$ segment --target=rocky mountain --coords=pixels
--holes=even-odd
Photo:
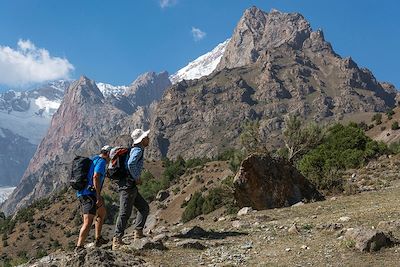
[[[135,108],[139,106],[145,106],[150,105],[153,101],[161,98],[166,88],[172,84],[169,78],[168,72],[165,71],[160,73],[150,72],[145,73],[139,76],[129,87],[124,94],[132,105]]]
[[[19,184],[7,201],[3,204],[2,208],[7,214],[30,203],[35,200],[57,190],[67,183],[69,172],[70,163],[75,155],[94,155],[102,145],[111,143],[120,136],[129,134],[135,128],[141,127],[148,128],[151,114],[155,108],[153,102],[162,95],[162,91],[170,84],[168,73],[164,72],[160,74],[150,73],[142,75],[128,88],[124,94],[112,94],[104,96],[95,83],[86,77],[82,77],[71,85],[66,92],[60,106],[52,118],[50,126],[46,135],[37,149]]]
[[[169,77],[171,81],[174,84],[183,80],[189,80],[198,79],[211,73],[215,70],[223,55],[225,51],[226,47],[230,40],[228,39],[222,43],[218,44],[213,50],[199,57]]]
[[[29,91],[21,92],[10,90],[0,94],[0,143],[3,149],[0,152],[0,186],[9,185],[16,185],[19,181],[22,175],[34,153],[39,143],[45,134],[50,123],[52,116],[58,108],[65,91],[68,88],[70,81],[60,80],[42,85]]]
[[[326,122],[344,119],[368,112],[384,111],[395,105],[398,92],[377,81],[370,71],[360,67],[350,58],[341,58],[333,49],[330,43],[325,40],[322,30],[313,31],[310,25],[302,15],[297,13],[283,13],[276,10],[267,13],[253,6],[245,11],[236,28],[215,71],[210,75],[197,80],[179,82],[168,89],[161,100],[151,125],[153,141],[149,152],[154,157],[166,156],[173,159],[179,155],[186,157],[214,156],[228,148],[238,146],[243,122],[258,120],[260,124],[259,132],[261,137],[271,146],[280,142],[281,129],[284,125],[284,117],[290,114],[299,116],[306,120],[321,122]]]

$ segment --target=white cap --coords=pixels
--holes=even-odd
[[[106,145],[102,147],[101,150],[101,151],[105,151],[110,152],[113,147],[108,145]]]
[[[146,137],[147,137],[150,131],[151,130],[145,131],[144,131],[141,129],[136,129],[132,132],[131,136],[134,142],[134,144],[138,144]]]

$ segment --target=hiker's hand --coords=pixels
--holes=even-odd
[[[98,208],[104,205],[104,201],[102,197],[100,196],[98,197],[97,198],[96,204],[97,208]]]
[[[142,184],[142,180],[140,178],[135,181],[136,185],[141,185]]]

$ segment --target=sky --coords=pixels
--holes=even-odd
[[[148,71],[167,71],[172,74],[199,56],[209,51],[232,35],[234,29],[245,9],[254,5],[267,12],[273,8],[286,12],[299,12],[308,20],[314,30],[321,28],[336,52],[343,57],[351,56],[360,67],[365,67],[371,70],[378,80],[391,82],[400,90],[400,77],[398,67],[400,60],[400,20],[398,14],[400,7],[400,0],[342,0],[328,1],[304,0],[128,0],[0,0],[0,88],[23,88],[29,85],[47,80],[66,78],[75,79],[83,75],[100,82],[110,83],[114,85],[128,85],[139,75]]]

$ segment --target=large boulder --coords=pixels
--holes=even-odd
[[[345,235],[346,240],[354,243],[354,247],[362,252],[371,252],[380,250],[383,247],[389,247],[394,245],[399,244],[399,240],[393,237],[391,233],[386,233],[378,230],[363,228],[362,226],[357,228],[348,230]]]
[[[258,210],[290,206],[301,201],[323,200],[323,197],[316,189],[300,172],[284,159],[274,158],[265,154],[254,154],[246,158],[242,163],[239,171],[234,178],[234,195],[237,202],[240,207],[251,207]]]

